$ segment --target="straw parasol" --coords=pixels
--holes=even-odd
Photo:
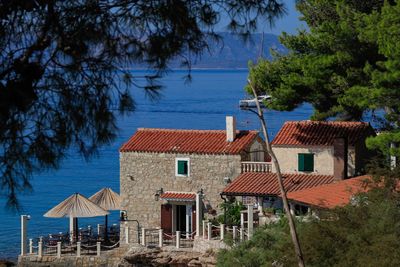
[[[103,216],[109,214],[109,212],[100,207],[96,204],[79,193],[75,193],[54,207],[44,214],[44,217],[60,218],[67,217],[71,217],[75,218],[77,225],[77,218],[92,217]],[[75,234],[76,241],[78,237],[78,232],[76,229]]]
[[[120,195],[116,193],[110,188],[104,188],[99,191],[90,197],[89,199],[102,208],[109,211],[112,210],[118,210],[120,209],[121,199]],[[108,215],[105,215],[105,236],[106,242],[108,239],[108,232],[107,234],[108,226]]]

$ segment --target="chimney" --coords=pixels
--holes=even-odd
[[[235,117],[231,116],[226,116],[226,140],[229,142],[233,142],[236,136],[236,121]]]
[[[348,145],[347,138],[345,137],[338,137],[334,139],[333,146],[333,150],[334,162],[333,166],[334,170],[334,180],[337,181],[343,180],[347,178],[348,166]]]

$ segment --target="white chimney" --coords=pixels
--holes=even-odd
[[[226,137],[228,142],[233,142],[236,136],[236,121],[235,117],[231,116],[226,116]]]

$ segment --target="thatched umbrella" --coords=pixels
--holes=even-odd
[[[75,193],[54,207],[44,214],[44,217],[51,217],[56,218],[71,217],[75,218],[76,222],[76,229],[78,229],[77,224],[77,218],[103,216],[109,214],[109,212],[100,207],[96,204],[79,193]],[[78,232],[79,231],[75,230],[75,235],[76,241],[78,238]]]
[[[110,211],[111,210],[120,210],[121,199],[119,194],[115,193],[112,189],[108,188],[104,188],[99,191],[90,197],[89,199],[99,206],[106,210]],[[105,235],[105,240],[108,241],[108,215],[105,215],[105,230],[104,237]]]

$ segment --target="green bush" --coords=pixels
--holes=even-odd
[[[221,204],[220,203],[220,208],[225,212],[225,216],[224,214],[219,215],[217,219],[220,224],[224,222],[227,226],[240,225],[240,217],[241,211],[245,208],[241,202],[236,201],[234,202],[225,202]],[[226,221],[225,223],[225,219],[226,217]]]

